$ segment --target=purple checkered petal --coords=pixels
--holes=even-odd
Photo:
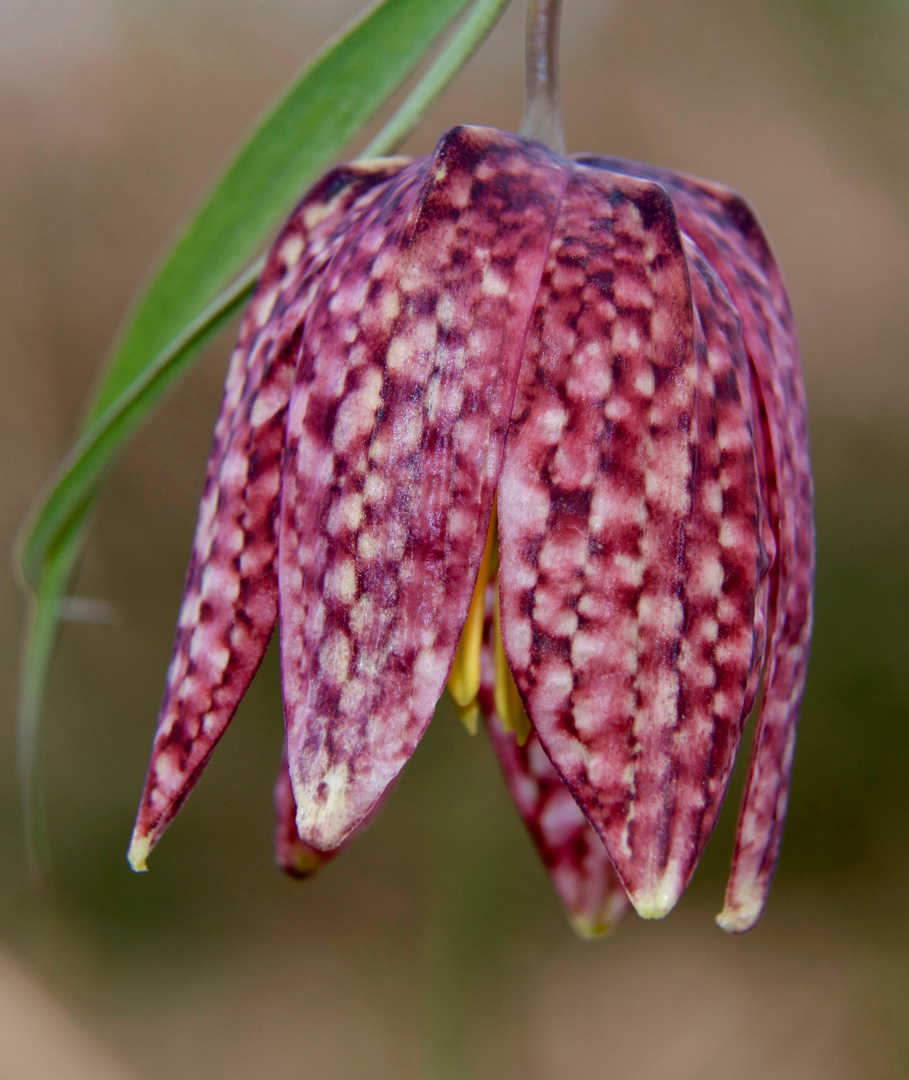
[[[284,448],[286,412],[306,314],[317,284],[339,247],[356,232],[406,163],[400,159],[337,168],[316,185],[292,215],[272,249],[243,322],[230,365],[207,472],[173,651],[145,786],[130,847],[130,860],[135,869],[144,869],[146,857],[194,785],[260,663],[277,618],[276,519]]]
[[[289,756],[301,837],[317,848],[335,848],[363,819],[414,751],[445,685],[477,577],[529,319],[569,166],[541,147],[486,128],[461,128],[449,133],[422,166],[420,181],[360,244],[346,246],[325,276],[306,325],[289,415],[283,486],[279,565],[283,685]]]
[[[740,330],[726,298],[696,279],[693,298],[686,252],[670,200],[663,188],[646,180],[579,169],[567,191],[531,325],[499,487],[500,582],[506,651],[532,722],[553,762],[601,837],[639,913],[659,917],[673,906],[693,871],[721,803],[739,735],[747,687],[755,659],[754,608],[762,561],[753,435],[735,372],[744,359]],[[733,482],[741,483],[738,500],[723,496]]]
[[[767,631],[769,655],[751,765],[740,819],[725,907],[717,921],[728,931],[741,932],[752,927],[762,913],[779,853],[789,789],[797,720],[807,669],[812,620],[814,564],[814,522],[805,394],[796,336],[784,282],[766,238],[751,207],[738,193],[716,184],[634,162],[584,156],[583,161],[606,169],[646,176],[664,185],[672,197],[682,228],[696,242],[728,290],[741,319],[757,405],[756,437],[762,489],[772,538],[766,545],[776,551],[770,577]]]

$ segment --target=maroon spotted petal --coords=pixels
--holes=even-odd
[[[490,129],[464,128],[451,131],[421,167],[420,184],[407,191],[376,233],[341,251],[322,283],[303,335],[303,349],[289,414],[279,557],[282,669],[289,754],[301,837],[318,848],[335,848],[366,815],[410,756],[429,721],[449,673],[482,555],[524,338],[569,165],[540,147]]]
[[[504,643],[516,680],[543,746],[604,842],[634,905],[645,916],[661,916],[674,905],[691,874],[716,818],[738,740],[749,677],[757,660],[753,630],[755,595],[765,558],[760,543],[759,504],[750,420],[735,371],[744,367],[744,352],[729,302],[698,281],[692,297],[686,253],[669,196],[651,181],[580,168],[568,187],[531,325],[499,487],[500,571]],[[728,502],[725,493],[737,482],[743,486]]]
[[[492,610],[494,603],[494,585],[487,588],[487,615],[482,652],[482,678],[479,700],[482,711],[488,719],[487,730],[509,791],[547,869],[555,889],[576,932],[584,938],[598,936],[611,930],[630,907],[628,897],[601,841],[552,765],[535,732],[531,731],[524,745],[519,744],[514,732],[503,729],[495,710],[494,686],[495,670],[492,640]]]
[[[313,188],[291,217],[274,246],[241,327],[238,343],[232,355],[209,463],[174,646],[145,787],[128,856],[135,869],[144,869],[146,857],[189,793],[230,720],[262,658],[277,617],[276,514],[283,457],[286,412],[302,335],[303,321],[319,277],[339,247],[406,164],[401,158],[335,169]]]
[[[761,416],[759,443],[762,487],[778,555],[771,574],[768,634],[770,652],[755,743],[724,910],[718,920],[727,931],[740,932],[749,929],[762,913],[778,856],[786,810],[798,714],[806,676],[812,620],[814,561],[814,526],[805,393],[796,336],[784,282],[766,238],[750,206],[738,193],[716,184],[637,163],[584,158],[604,168],[647,176],[666,186],[673,199],[683,229],[695,240],[727,287],[741,318]]]

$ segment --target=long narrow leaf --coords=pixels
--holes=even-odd
[[[46,485],[46,493],[36,508],[34,519],[27,522],[27,533],[18,560],[28,582],[41,581],[43,566],[60,550],[61,542],[92,498],[110,460],[128,437],[155,406],[166,389],[185,369],[189,362],[249,297],[264,263],[260,258],[218,297],[132,381],[113,403],[91,422]]]
[[[387,123],[363,151],[364,158],[383,155],[399,146],[417,127],[430,104],[437,99],[469,60],[498,22],[512,0],[477,0],[459,28],[410,94]]]
[[[89,519],[89,507],[83,505],[71,520],[65,543],[48,558],[38,590],[29,598],[20,660],[17,743],[17,764],[22,796],[23,814],[30,876],[36,881],[47,872],[48,864],[38,766],[40,717],[61,605],[80,550]]]

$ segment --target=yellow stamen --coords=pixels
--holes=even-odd
[[[494,642],[495,679],[494,696],[496,711],[503,727],[514,732],[519,745],[525,745],[531,730],[531,725],[519,693],[505,653],[502,637],[498,588],[496,588],[495,609]]]
[[[455,711],[459,718],[470,735],[476,735],[478,731],[481,712],[478,700],[475,699],[466,706],[461,706],[455,701],[453,701]]]
[[[465,624],[457,648],[447,685],[459,716],[470,734],[477,734],[480,711],[477,701],[481,677],[481,651],[484,621],[485,591],[489,580],[496,525],[495,507],[493,507],[486,542],[476,583]]]

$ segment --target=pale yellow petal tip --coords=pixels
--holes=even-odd
[[[346,766],[336,766],[323,774],[320,787],[325,793],[323,803],[309,797],[308,791],[296,792],[297,812],[295,822],[298,836],[303,842],[322,852],[335,851],[369,818],[369,812],[352,813],[347,785],[348,773]]]
[[[294,878],[303,879],[309,878],[319,870],[327,860],[323,854],[309,847],[300,848],[293,852],[290,859],[287,863],[281,864],[283,869]]]
[[[616,923],[602,916],[592,918],[586,915],[569,915],[568,917],[574,931],[578,938],[585,941],[594,940],[608,935],[615,929]]]
[[[662,878],[651,890],[643,891],[629,892],[629,897],[638,915],[645,919],[662,919],[675,907],[682,891],[676,880],[669,880]]]
[[[715,919],[718,926],[729,934],[742,934],[752,929],[759,919],[763,911],[763,905],[762,900],[754,899],[747,903],[731,905],[727,903]]]
[[[151,850],[152,845],[150,841],[147,837],[134,836],[130,845],[127,856],[128,861],[133,871],[137,873],[147,872],[147,858]]]

